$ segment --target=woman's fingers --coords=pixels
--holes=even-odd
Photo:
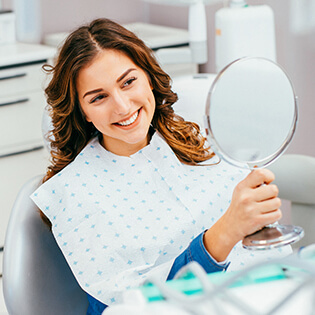
[[[231,228],[231,231],[238,237],[243,237],[254,232],[267,224],[273,223],[279,220],[282,216],[280,208],[281,204],[281,200],[278,197],[278,189],[276,185],[270,183],[274,180],[275,176],[270,170],[264,169],[258,169],[252,171],[248,176],[235,187],[230,206],[226,214],[225,218],[231,222],[229,226],[236,226],[239,228],[235,229]]]
[[[282,213],[280,209],[277,209],[277,210],[270,212],[267,213],[263,215],[255,216],[251,222],[251,224],[248,224],[244,237],[253,233],[261,229],[262,228],[267,225],[272,224],[278,221],[282,218]]]
[[[257,170],[253,170],[247,177],[243,182],[243,185],[248,187],[248,188],[252,189],[253,195],[252,193],[253,201],[258,202],[274,198],[278,196],[279,191],[277,186],[271,183],[275,178],[274,174],[270,170],[264,169],[259,169]]]
[[[270,170],[266,169],[255,169],[246,177],[245,181],[248,186],[252,188],[255,188],[260,186],[263,184],[269,184],[275,179],[275,175]]]
[[[263,185],[259,187],[256,188],[256,201],[262,201],[274,198],[278,196],[279,190],[277,186],[273,184],[269,184],[267,185]]]
[[[277,210],[270,212],[264,214],[261,218],[260,228],[261,228],[269,224],[272,224],[278,221],[282,218],[282,213],[280,209],[277,209]]]
[[[259,210],[259,213],[263,214],[278,210],[281,206],[281,199],[277,197],[265,201],[256,203],[257,209],[258,212]]]

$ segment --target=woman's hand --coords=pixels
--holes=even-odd
[[[231,236],[235,237],[236,241],[242,240],[246,236],[255,232],[265,226],[265,225],[273,223],[281,218],[282,215],[280,210],[281,202],[280,198],[278,198],[278,189],[276,185],[270,184],[274,179],[274,174],[269,170],[265,169],[253,170],[243,181],[242,181],[235,187],[232,198],[231,204],[225,215],[227,220],[231,222],[230,229]]]
[[[213,257],[219,261],[225,260],[227,256],[236,243],[241,240],[246,236],[255,232],[268,224],[273,223],[281,218],[282,214],[280,209],[281,201],[278,197],[278,190],[277,186],[271,183],[274,179],[274,175],[270,170],[264,169],[258,169],[252,171],[248,176],[235,187],[230,206],[222,217],[217,221],[215,225],[205,233],[204,238],[205,247],[210,252]]]

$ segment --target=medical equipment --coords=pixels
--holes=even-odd
[[[220,72],[214,81],[209,92],[206,107],[205,124],[208,140],[212,148],[221,158],[234,165],[252,169],[269,165],[283,153],[290,143],[296,128],[298,111],[296,97],[290,80],[280,66],[267,59],[248,57],[234,61]],[[303,237],[304,233],[301,227],[295,226],[274,224],[260,230],[253,234],[246,237],[243,241],[244,248],[251,249],[269,249],[293,243]]]
[[[189,37],[189,47],[185,48],[167,49],[158,51],[157,56],[162,65],[172,63],[188,63],[193,62],[198,64],[202,64],[206,63],[208,59],[207,46],[207,26],[206,19],[205,4],[211,4],[220,3],[222,0],[162,0],[164,1],[156,0],[143,0],[147,2],[168,5],[173,5],[177,6],[188,5],[189,7],[188,25]]]
[[[224,7],[218,10],[215,15],[215,48],[216,70],[218,72],[231,62],[241,57],[250,56],[264,57],[276,61],[275,33],[274,16],[272,9],[266,5],[260,5],[250,6],[243,0],[229,0],[229,7]],[[176,6],[189,5],[188,27],[189,35],[189,48],[160,50],[157,55],[162,65],[165,64],[183,62],[194,62],[202,64],[207,62],[207,26],[205,8],[206,4],[226,3],[221,0],[143,0],[147,2]]]
[[[16,15],[16,37],[19,42],[39,44],[41,41],[42,34],[41,15],[41,0],[13,0],[14,11]]]
[[[155,299],[164,298],[174,304],[179,305],[191,314],[208,314],[209,306],[215,311],[214,314],[272,314],[284,308],[301,290],[307,288],[314,294],[315,275],[314,254],[314,246],[309,246],[305,251],[280,260],[275,260],[268,263],[258,264],[240,272],[207,274],[195,263],[188,265],[181,271],[176,280],[165,283],[159,283],[153,279],[152,284],[142,288],[142,292],[147,298]],[[258,306],[264,310],[269,309],[263,313],[245,299],[239,299],[232,289],[251,286],[255,291],[255,285],[277,282],[289,283],[288,279],[295,279],[296,284],[288,289],[285,296],[281,298],[268,309],[268,304],[264,307]],[[225,312],[229,304],[236,313]],[[268,300],[265,296],[265,304]],[[153,291],[158,288],[157,292]]]
[[[115,315],[124,309],[124,314],[136,314],[137,309],[142,315],[165,314],[172,314],[199,315],[212,314],[216,315],[225,314],[241,315],[276,314],[292,314],[297,312],[301,314],[311,314],[314,306],[315,263],[314,244],[288,257],[254,265],[242,271],[206,274],[202,268],[194,261],[181,269],[172,281],[162,282],[154,278],[149,279],[140,289],[126,292],[124,305],[106,310],[103,315]]]
[[[275,30],[274,15],[271,7],[264,5],[253,5],[249,6],[244,0],[230,0],[230,6],[219,9],[215,14],[215,49],[216,71],[218,72],[231,62],[239,58],[249,56],[260,57],[264,57],[271,60],[276,61],[276,51]]]
[[[0,45],[5,44],[14,43],[15,41],[15,16],[13,12],[12,11],[0,10]]]

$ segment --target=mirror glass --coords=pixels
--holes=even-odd
[[[222,158],[235,165],[243,167],[263,167],[269,164],[285,150],[294,133],[297,120],[297,108],[296,99],[292,85],[288,77],[280,66],[267,59],[261,58],[243,58],[235,61],[222,70],[218,75],[213,83],[208,96],[206,108],[206,127],[210,143],[215,152]]]

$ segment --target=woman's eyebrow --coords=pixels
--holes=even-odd
[[[95,89],[97,90],[92,90],[85,93],[83,97],[84,98],[89,95],[92,94],[98,93],[103,91],[103,89]]]
[[[124,79],[129,73],[137,69],[133,68],[131,68],[127,70],[117,79],[117,83]],[[85,93],[83,97],[84,98],[89,95],[101,92],[104,90],[102,89],[94,89],[96,90],[92,90]]]
[[[131,68],[127,70],[117,79],[117,83],[124,79],[130,72],[136,70],[135,68]]]

